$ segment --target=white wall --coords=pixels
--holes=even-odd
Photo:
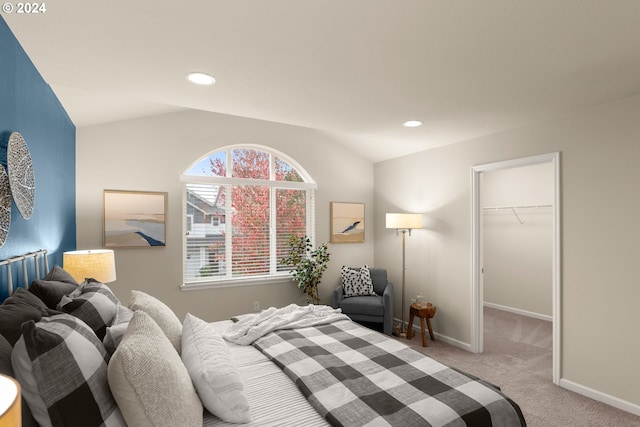
[[[424,213],[427,229],[415,231],[408,241],[407,295],[423,288],[429,300],[439,308],[433,323],[435,331],[464,343],[470,343],[471,327],[471,166],[556,151],[561,152],[562,243],[561,264],[562,276],[561,375],[563,379],[634,405],[640,414],[640,343],[638,339],[638,306],[640,295],[638,268],[640,233],[637,213],[640,209],[640,119],[640,95],[584,110],[556,120],[525,126],[453,145],[375,164],[375,264],[388,266],[392,281],[400,282],[400,241],[391,230],[384,229],[384,212],[401,211]],[[400,298],[396,292],[396,310],[400,309]]]
[[[163,249],[122,249],[117,251],[118,280],[112,286],[119,298],[126,300],[132,288],[152,293],[168,303],[181,317],[188,311],[211,321],[251,310],[251,301],[260,300],[264,306],[303,300],[294,284],[184,292],[177,289],[181,282],[181,189],[178,176],[196,157],[220,146],[245,142],[263,144],[285,152],[299,162],[318,181],[317,225],[318,241],[329,241],[329,201],[365,202],[366,212],[366,243],[331,245],[332,261],[321,286],[321,297],[328,303],[331,290],[339,281],[339,266],[368,264],[388,268],[390,279],[396,283],[396,317],[400,317],[401,238],[383,227],[385,212],[423,212],[426,229],[415,231],[407,241],[407,298],[421,290],[439,309],[433,321],[435,331],[464,343],[470,342],[471,284],[471,215],[470,168],[474,165],[557,151],[562,152],[562,348],[561,377],[570,381],[640,406],[640,382],[637,303],[640,299],[637,268],[640,229],[637,225],[637,213],[640,209],[640,170],[637,165],[640,154],[640,95],[592,108],[557,120],[514,129],[446,147],[371,165],[318,132],[308,129],[196,111],[185,112],[77,129],[77,235],[79,249],[102,246],[102,189],[169,191],[168,246]]]
[[[373,264],[373,165],[350,152],[324,135],[310,129],[198,111],[182,112],[77,129],[77,243],[79,249],[102,247],[103,189],[168,191],[167,244],[166,248],[130,249],[126,248],[116,249],[117,281],[111,285],[119,299],[128,301],[130,290],[135,289],[145,291],[163,300],[182,318],[188,311],[206,320],[221,320],[240,313],[252,311],[252,301],[260,301],[262,307],[286,305],[293,302],[304,303],[304,297],[293,283],[276,284],[191,291],[181,291],[182,276],[181,173],[193,162],[210,151],[226,145],[248,143],[265,145],[285,153],[297,161],[317,181],[316,228],[318,243],[329,242],[329,213],[331,201],[356,202],[365,203],[366,242],[359,244],[330,244],[331,261],[320,286],[320,298],[328,304],[332,290],[339,282],[339,272],[341,264],[352,265]]]
[[[552,163],[547,163],[494,171],[484,172],[480,175],[481,180],[480,199],[483,228],[483,290],[484,302],[548,317],[552,316],[552,295],[553,209],[549,207],[532,207],[513,210],[509,209],[483,209],[486,208],[516,206],[544,206],[553,204],[553,179],[554,173]]]

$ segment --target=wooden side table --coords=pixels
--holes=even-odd
[[[419,306],[416,302],[410,305],[410,315],[407,333],[407,339],[410,339],[414,336],[412,328],[413,322],[415,316],[419,317],[421,321],[422,346],[427,347],[426,333],[425,328],[425,319],[427,324],[430,337],[433,341],[435,339],[431,324],[430,319],[434,317],[436,312],[436,307],[429,303],[425,306]]]

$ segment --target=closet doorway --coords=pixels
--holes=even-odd
[[[559,152],[475,166],[472,169],[472,215],[473,219],[472,254],[473,287],[472,300],[472,352],[483,352],[483,309],[486,299],[490,306],[552,321],[553,363],[553,382],[558,385],[560,377],[560,321],[560,229]],[[513,280],[518,271],[530,273],[521,280]],[[521,179],[523,190],[518,192],[517,183]],[[512,277],[506,280],[500,274]],[[530,260],[522,259],[530,256]]]

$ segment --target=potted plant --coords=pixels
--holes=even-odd
[[[281,259],[280,263],[292,267],[290,271],[293,279],[305,294],[308,303],[319,304],[318,286],[325,270],[330,259],[327,242],[314,249],[309,238],[306,236],[291,235],[288,242],[289,250],[288,256]]]

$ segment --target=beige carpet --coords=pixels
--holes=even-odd
[[[432,342],[428,337],[428,347],[422,347],[419,333],[408,342],[411,346],[443,363],[473,374],[501,387],[502,391],[520,405],[529,427],[549,427],[598,426],[615,427],[640,426],[640,417],[628,413],[561,388],[552,383],[552,335],[551,322],[534,319],[498,310],[484,308],[484,354],[475,354],[462,350],[438,340]]]

